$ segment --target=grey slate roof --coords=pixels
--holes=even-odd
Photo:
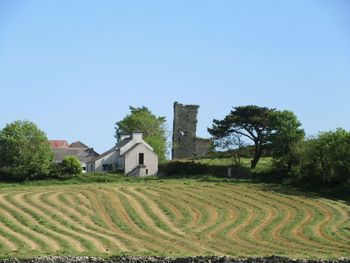
[[[74,142],[69,145],[70,148],[89,148],[88,146],[84,144],[80,141],[76,141],[78,142]]]
[[[105,156],[106,156],[114,151],[115,151],[116,147],[115,149],[115,146],[113,147],[107,151],[101,154],[96,156],[90,160],[89,159],[89,163],[90,161],[94,161],[104,157]]]
[[[57,162],[61,162],[65,156],[72,155],[76,157],[77,157],[78,160],[82,162],[87,162],[98,156],[98,152],[97,154],[92,148],[55,148],[53,149],[52,149],[54,153],[54,160]]]
[[[132,140],[132,138],[125,138],[124,140],[119,142],[113,147],[107,151],[95,157],[88,161],[94,161],[104,157],[105,156],[106,156],[114,151],[118,150],[119,149],[124,146]]]
[[[132,140],[132,138],[128,137],[130,138],[125,138],[124,140],[117,143],[115,147],[116,148],[118,148],[116,149],[120,148],[124,146]]]

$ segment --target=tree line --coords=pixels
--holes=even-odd
[[[268,150],[273,159],[273,167],[287,179],[306,182],[317,183],[324,185],[336,185],[350,183],[350,132],[340,128],[334,131],[322,132],[312,137],[305,137],[305,133],[300,122],[295,114],[290,111],[252,105],[235,107],[222,119],[214,119],[212,126],[208,129],[215,147],[221,149],[230,150],[237,166],[239,166],[239,157],[245,146],[250,146],[254,149],[251,158],[251,169],[255,169],[264,151]],[[47,178],[65,178],[82,173],[80,163],[74,156],[68,156],[60,163],[53,163],[53,153],[45,133],[38,128],[35,124],[29,121],[16,121],[7,125],[4,129],[0,130],[0,176],[8,178],[22,179]],[[154,115],[147,107],[130,107],[130,113],[115,124],[115,139],[120,140],[122,133],[130,133],[137,130],[143,132],[144,140],[153,147],[161,162],[166,160],[167,140],[166,118]]]
[[[349,183],[350,179],[350,132],[340,128],[334,131],[322,132],[315,136],[307,138],[299,120],[293,112],[284,110],[280,111],[273,108],[263,107],[252,105],[244,106],[234,107],[229,114],[220,120],[214,118],[212,126],[207,130],[212,136],[215,146],[227,149],[232,146],[233,158],[239,157],[240,149],[246,141],[254,146],[254,152],[251,163],[251,168],[254,169],[258,163],[262,155],[263,150],[268,149],[272,154],[274,167],[283,175],[288,179],[293,180],[325,185],[329,186]]]

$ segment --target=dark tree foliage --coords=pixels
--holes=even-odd
[[[263,149],[269,142],[270,136],[272,132],[271,121],[271,114],[276,110],[274,109],[265,107],[261,107],[253,105],[249,105],[247,106],[242,106],[236,107],[222,120],[213,119],[213,123],[212,128],[208,128],[208,132],[212,135],[214,141],[221,138],[229,136],[232,134],[237,134],[242,136],[250,140],[254,143],[254,154],[253,158],[251,162],[251,168],[255,168],[262,154]]]
[[[166,157],[166,150],[167,146],[166,141],[166,135],[167,133],[165,125],[166,121],[165,117],[158,117],[151,112],[147,107],[143,107],[139,108],[130,106],[131,113],[124,117],[124,119],[116,123],[115,131],[115,136],[119,142],[122,133],[131,133],[135,131],[141,131],[143,134],[143,139],[151,146],[157,154],[159,158],[160,162],[165,161]]]
[[[273,158],[274,164],[277,168],[286,172],[290,172],[294,166],[298,164],[298,160],[297,151],[300,144],[303,140],[305,136],[305,131],[301,128],[301,124],[294,113],[290,111],[276,111],[271,114],[271,128],[273,131],[270,138]]]
[[[312,138],[301,144],[298,150],[299,158],[300,163],[296,172],[299,180],[304,181],[311,182],[315,184],[319,183],[325,186],[333,186],[350,182],[350,132],[340,128],[335,131],[323,132],[319,134],[316,138]]]
[[[8,124],[4,129],[0,131],[0,173],[8,179],[14,179],[19,180],[35,178],[44,178],[49,176],[50,171],[53,159],[53,153],[48,142],[46,135],[33,123],[29,121],[15,121],[15,122]]]

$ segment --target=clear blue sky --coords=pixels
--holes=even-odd
[[[80,140],[102,153],[114,144],[114,123],[124,117],[129,111],[129,106],[148,106],[156,115],[167,116],[169,130],[172,128],[173,101],[200,105],[199,113],[198,136],[207,137],[206,127],[210,126],[213,118],[223,118],[233,106],[253,104],[295,111],[308,135],[341,127],[350,130],[350,0],[232,1],[179,0],[173,1],[103,1],[73,0],[48,1],[0,0],[0,128],[17,119],[27,119],[33,121],[52,139]]]

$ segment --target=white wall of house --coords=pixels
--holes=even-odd
[[[158,156],[152,151],[148,145],[141,143],[140,143],[133,148],[124,155],[125,159],[125,174],[129,174],[131,172],[137,167],[138,167],[140,163],[139,156],[140,158],[140,153],[143,153],[144,159],[144,167],[140,168],[140,172],[139,176],[152,175],[156,175],[158,171]]]
[[[122,147],[112,150],[107,154],[102,154],[102,157],[98,157],[93,161],[87,163],[87,172],[105,172],[107,171],[103,168],[109,166],[111,170],[115,171],[119,169],[124,171],[124,173],[136,176],[156,175],[158,171],[158,158],[157,154],[153,151],[152,147],[147,144],[142,138],[142,133],[137,132],[132,134],[132,140]],[[143,154],[143,164],[140,164],[140,154]]]
[[[83,170],[82,172],[85,173],[87,170],[87,166],[86,162],[84,162],[80,161],[81,165],[81,166]]]
[[[112,165],[112,170],[116,170],[117,162],[117,155],[116,151],[114,151],[110,153],[94,161],[95,162],[90,162],[90,164],[93,163],[94,165],[94,172],[105,172],[104,168],[103,170],[104,165]]]

